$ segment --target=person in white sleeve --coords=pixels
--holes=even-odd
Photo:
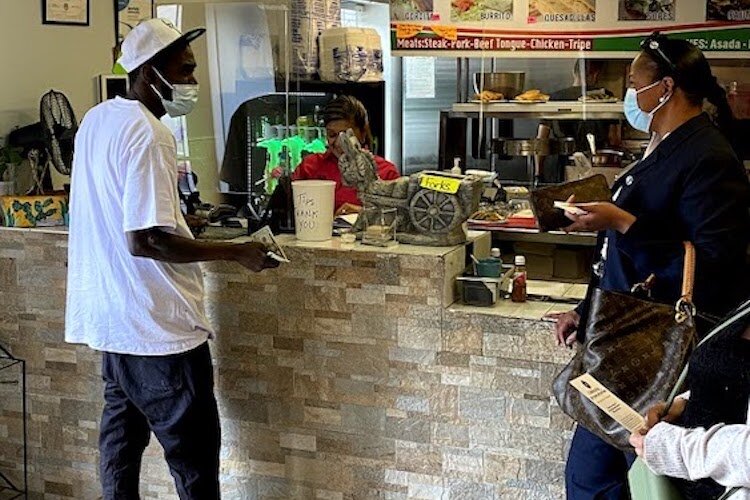
[[[220,429],[216,400],[213,391],[213,371],[208,342],[215,335],[205,313],[203,280],[198,261],[231,260],[255,272],[278,266],[262,244],[195,241],[181,212],[177,184],[178,170],[175,138],[160,120],[164,115],[179,116],[189,113],[197,101],[199,88],[194,73],[196,62],[189,43],[206,31],[201,27],[182,34],[167,20],[155,19],[138,24],[123,41],[120,63],[130,76],[129,95],[102,102],[87,113],[76,136],[70,200],[70,220],[65,341],[85,344],[101,352],[105,402],[100,429],[100,476],[105,500],[138,500],[141,458],[152,431],[161,444],[180,499],[218,500]]]
[[[690,392],[677,399],[666,417],[660,421],[659,416],[664,410],[663,402],[648,411],[646,431],[632,434],[630,440],[637,453],[654,473],[671,477],[686,500],[710,500],[719,498],[727,488],[742,487],[729,498],[735,500],[749,500],[750,495],[750,326],[746,320],[719,334],[698,348],[691,356],[687,381]]]

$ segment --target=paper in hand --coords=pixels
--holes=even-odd
[[[633,433],[642,429],[645,425],[645,421],[642,415],[625,403],[605,387],[601,383],[588,373],[586,373],[570,381],[570,384],[603,411],[630,432]]]
[[[571,203],[559,201],[555,201],[553,204],[554,207],[562,210],[573,215],[585,215],[587,212]]]
[[[267,255],[271,258],[278,261],[287,263],[290,262],[283,250],[276,240],[273,234],[268,226],[265,226],[260,229],[249,236],[250,240],[264,244],[268,250]]]

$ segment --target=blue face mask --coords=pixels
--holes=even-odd
[[[642,92],[650,89],[661,83],[661,79],[655,82],[640,89],[628,88],[623,103],[624,113],[627,120],[632,127],[637,130],[648,133],[650,129],[653,117],[659,109],[667,103],[672,94],[659,98],[660,103],[653,109],[649,112],[644,111],[638,106],[637,95]]]

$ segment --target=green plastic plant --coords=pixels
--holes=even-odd
[[[0,146],[0,181],[3,181],[7,170],[12,166],[15,167],[21,164],[23,160],[20,149],[7,146]]]

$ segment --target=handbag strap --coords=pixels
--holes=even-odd
[[[686,302],[692,304],[695,279],[696,257],[695,247],[691,242],[687,241],[683,243],[685,252],[683,271],[683,278],[681,300]]]
[[[750,299],[741,306],[727,319],[717,326],[697,344],[696,348],[708,341],[711,338],[720,333],[728,327],[750,314]],[[687,377],[689,362],[683,369],[675,385],[670,394],[665,407],[664,415],[668,414],[669,410],[673,404],[674,400],[682,388]],[[726,500],[742,488],[734,487],[725,491],[718,500]],[[685,267],[687,272],[688,253],[688,244],[686,244],[686,263]],[[694,247],[692,250],[694,260]],[[683,285],[683,293],[685,290],[684,283]]]
[[[684,241],[683,245],[685,253],[684,258],[681,295],[675,306],[677,321],[681,323],[685,321],[690,313],[694,317],[696,313],[693,303],[693,295],[695,279],[696,259],[696,254],[694,245],[688,241]],[[650,297],[650,292],[656,280],[656,275],[651,273],[644,281],[633,286],[631,290],[632,293],[641,292],[646,292]]]

